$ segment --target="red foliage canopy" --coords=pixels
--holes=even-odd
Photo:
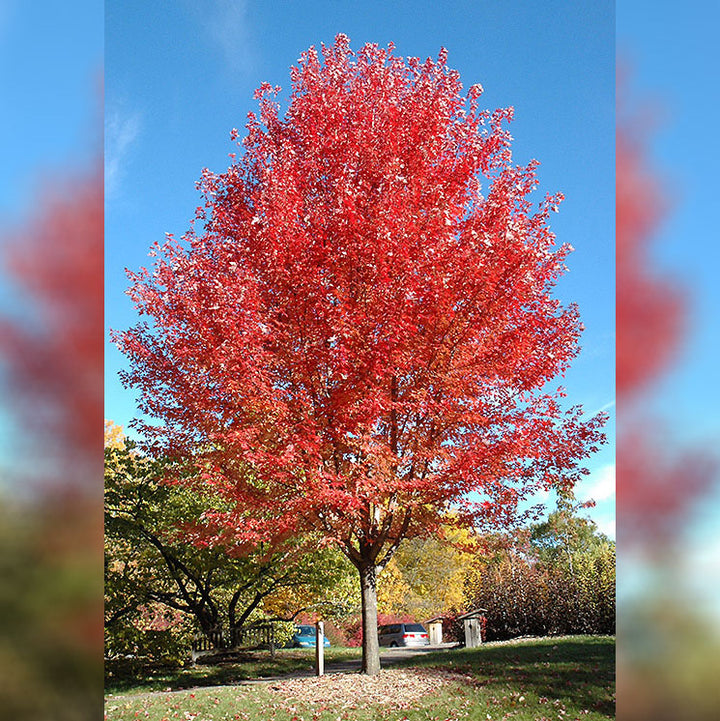
[[[193,458],[201,481],[238,505],[232,514],[208,511],[207,519],[249,541],[277,539],[297,531],[313,531],[338,544],[353,560],[383,564],[403,537],[432,532],[452,509],[460,522],[508,521],[520,500],[539,488],[571,487],[583,471],[578,464],[602,439],[603,416],[584,421],[579,407],[563,415],[556,394],[542,390],[576,356],[581,325],[575,306],[563,307],[550,294],[570,247],[556,248],[547,218],[562,196],[548,197],[534,211],[526,197],[536,187],[535,164],[513,167],[506,122],[512,118],[512,108],[490,112],[479,109],[480,85],[463,92],[458,73],[447,68],[444,49],[436,60],[401,59],[373,44],[353,52],[342,34],[331,47],[305,52],[293,72],[288,112],[281,118],[276,89],[264,84],[257,92],[260,115],[249,114],[243,152],[223,174],[204,173],[200,185],[206,201],[197,214],[202,228],[155,246],[155,268],[130,274],[132,301],[153,320],[114,336],[133,364],[124,382],[141,390],[141,410],[164,421],[162,427],[142,429],[167,450]]]

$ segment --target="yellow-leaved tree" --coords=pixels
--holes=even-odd
[[[409,616],[421,622],[437,616],[452,615],[468,610],[469,598],[467,589],[472,589],[480,573],[482,558],[475,545],[475,541],[467,530],[449,527],[444,529],[443,538],[417,538],[405,541],[379,578],[378,589],[378,604],[380,613],[401,616]]]

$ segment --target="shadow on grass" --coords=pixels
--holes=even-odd
[[[525,694],[532,693],[551,702],[557,700],[581,708],[591,709],[612,716],[614,712],[615,652],[615,639],[610,637],[574,637],[525,640],[505,645],[485,645],[478,648],[454,650],[430,654],[400,662],[397,666],[430,667],[448,668],[475,676],[479,685],[489,692],[502,695],[519,689]]]
[[[278,650],[274,658],[266,651],[235,653],[230,656],[209,659],[204,663],[185,666],[146,663],[138,659],[125,659],[105,663],[105,693],[118,693],[148,691],[181,690],[190,688],[231,685],[241,681],[313,672],[315,660],[314,650]],[[326,655],[326,663],[346,661],[358,657],[359,650],[334,649]]]
[[[106,693],[121,693],[134,690],[142,691],[179,690],[196,687],[229,685],[241,681],[269,676],[283,675],[304,671],[310,671],[313,667],[313,657],[278,653],[274,659],[266,653],[242,653],[231,658],[217,659],[211,664],[205,663],[189,666],[150,664],[133,659],[106,664],[106,677],[105,681]]]

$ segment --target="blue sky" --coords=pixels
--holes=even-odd
[[[349,35],[353,49],[366,42],[395,43],[397,54],[435,57],[442,46],[449,50],[448,65],[459,70],[465,86],[482,83],[486,108],[515,106],[515,119],[511,126],[515,161],[523,164],[534,158],[540,161],[538,202],[546,192],[562,191],[567,198],[552,223],[559,240],[576,247],[568,262],[570,270],[558,286],[558,297],[578,303],[586,326],[582,352],[564,381],[571,403],[581,403],[589,411],[614,410],[614,4],[605,0],[496,2],[277,2],[213,0],[204,1],[110,0],[106,4],[105,104],[106,200],[106,321],[108,328],[123,329],[135,323],[135,312],[124,293],[127,283],[123,268],[135,269],[150,262],[147,255],[151,243],[163,239],[166,232],[183,234],[200,199],[194,187],[203,167],[224,171],[235,148],[228,137],[232,127],[242,128],[248,111],[256,109],[251,93],[263,81],[289,88],[289,68],[309,45],[330,44],[338,31]],[[594,496],[599,504],[592,514],[602,529],[614,535],[614,424],[607,426],[611,442],[591,461],[592,474],[579,491],[579,498]],[[136,413],[133,395],[121,387],[116,373],[125,361],[109,342],[106,353],[106,417],[125,426]]]
[[[28,209],[41,174],[71,165],[77,166],[102,148],[96,120],[102,111],[103,7],[95,0],[74,0],[72,22],[68,21],[68,8],[64,3],[46,2],[35,8],[21,0],[4,0],[0,5],[0,84],[3,108],[0,114],[0,137],[4,139],[0,167],[0,213],[5,221],[15,218]]]

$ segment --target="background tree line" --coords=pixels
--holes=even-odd
[[[549,515],[547,520],[524,529],[508,537],[495,539],[496,547],[482,565],[482,571],[473,583],[471,594],[474,606],[486,609],[486,640],[499,640],[528,635],[539,636],[569,634],[615,634],[615,543],[598,531],[593,521],[575,515],[572,504],[561,502],[557,510]]]
[[[219,502],[162,480],[171,472],[162,462],[149,460],[112,423],[106,426],[105,475],[105,608],[106,658],[127,656],[178,661],[187,658],[193,635],[200,632],[211,638],[214,630],[236,628],[262,620],[308,622],[323,618],[332,643],[345,645],[361,645],[361,603],[353,567],[338,551],[298,541],[270,554],[203,534],[203,510]],[[463,641],[458,615],[477,607],[485,608],[487,641],[525,635],[550,635],[571,633],[614,634],[615,612],[615,545],[588,520],[576,515],[577,508],[567,500],[545,521],[509,534],[473,538],[468,532],[448,525],[442,536],[405,540],[378,580],[379,623],[408,620],[423,622],[442,615],[447,640]]]

